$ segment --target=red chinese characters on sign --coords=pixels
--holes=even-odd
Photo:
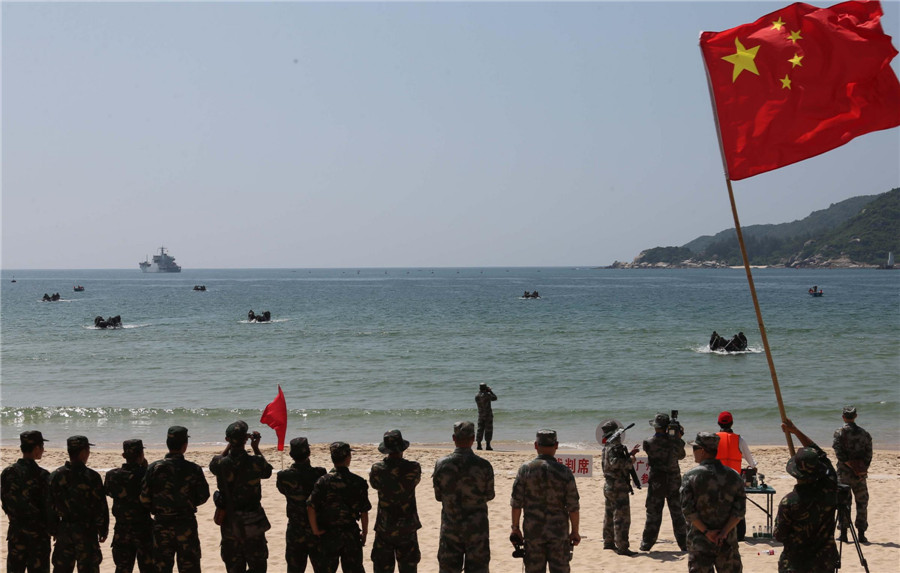
[[[560,463],[569,468],[576,477],[592,477],[593,455],[558,455],[556,459]]]

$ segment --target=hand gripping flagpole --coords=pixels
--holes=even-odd
[[[726,177],[726,182],[739,245],[760,332],[778,406],[782,422],[788,419],[787,418],[776,372],[752,275],[749,258],[747,254],[739,219],[731,181],[728,174],[728,167],[725,157],[718,117],[716,110],[716,104],[708,69],[705,58],[701,58],[704,63],[713,111],[719,145]],[[784,431],[789,451],[792,457],[796,453],[791,435],[788,431]]]

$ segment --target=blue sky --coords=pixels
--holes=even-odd
[[[164,244],[185,268],[606,265],[657,245],[675,245],[733,226],[698,41],[700,30],[718,31],[752,21],[786,4],[765,2],[399,3],[3,3],[2,8],[2,268],[137,268],[137,262]],[[734,184],[742,225],[791,221],[849,197],[880,193],[900,185],[900,129],[865,135],[825,155]],[[900,28],[900,2],[883,2],[885,31],[896,39]]]

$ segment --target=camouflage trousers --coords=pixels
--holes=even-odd
[[[310,532],[308,525],[301,525],[289,520],[286,531],[286,544],[285,555],[288,573],[305,573],[308,561],[311,565],[315,573],[321,572],[321,553],[319,539]]]
[[[137,561],[140,573],[155,573],[156,568],[153,558],[153,541],[152,526],[144,529],[131,527],[122,523],[117,523],[114,533],[111,548],[113,560],[116,566],[116,573],[131,573],[134,568],[135,561]]]
[[[26,528],[10,523],[7,532],[7,572],[10,573],[31,572],[50,573],[50,535],[44,532]]]
[[[603,527],[603,538],[604,544],[614,544],[618,550],[629,549],[629,532],[631,520],[630,509],[630,486],[627,480],[619,480],[607,479],[604,484],[605,512]]]
[[[245,524],[241,527],[232,527],[231,523],[227,517],[221,528],[222,537],[220,554],[228,573],[263,573],[267,571],[268,548],[265,533],[269,528],[269,521]]]
[[[422,558],[418,543],[417,534],[414,530],[411,534],[402,535],[398,534],[394,535],[376,531],[371,554],[374,573],[393,573],[395,569],[395,562],[399,573],[416,573],[418,564]]]
[[[526,539],[524,563],[526,573],[545,573],[549,567],[549,573],[570,573],[569,552],[571,545],[568,539],[540,540],[532,540]]]
[[[656,543],[663,516],[663,506],[667,503],[673,526],[674,535],[679,547],[686,546],[686,524],[682,510],[679,491],[681,483],[680,475],[651,471],[645,505],[646,511],[646,518],[642,538],[642,546],[651,547]]]
[[[473,527],[463,531],[454,531],[442,526],[440,536],[438,552],[439,573],[460,573],[465,568],[466,573],[485,573],[489,572],[490,552],[489,537],[487,527],[481,528]]]
[[[867,509],[869,500],[869,496],[866,478],[859,478],[851,469],[839,466],[838,471],[838,477],[839,483],[850,486],[856,506],[856,518],[854,523],[859,534],[863,534],[867,529]]]
[[[63,522],[59,524],[52,556],[53,573],[68,573],[74,570],[77,564],[78,573],[99,572],[102,555],[96,529],[90,526],[85,522]]]
[[[321,536],[322,550],[322,573],[336,573],[339,563],[343,573],[365,573],[363,563],[363,547],[359,528],[355,524],[351,526],[340,527],[332,526]]]
[[[707,537],[692,527],[688,537],[688,573],[712,573],[715,569],[716,573],[742,573],[742,564],[735,530],[729,534],[728,539],[718,546],[710,542]]]
[[[176,559],[179,573],[199,573],[201,569],[201,548],[198,534],[196,518],[192,517],[173,520],[155,520],[153,527],[153,554],[157,570],[161,573],[172,573]]]
[[[479,416],[477,422],[476,441],[480,443],[483,438],[488,442],[492,440],[494,428],[493,427],[493,414],[486,416]]]

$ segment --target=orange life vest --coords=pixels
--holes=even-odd
[[[724,465],[733,469],[739,474],[741,471],[742,456],[739,443],[741,436],[735,433],[723,432],[716,433],[720,438],[716,459],[720,460]]]

